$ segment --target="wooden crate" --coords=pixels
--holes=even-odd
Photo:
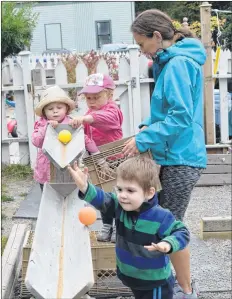
[[[130,138],[125,138],[99,147],[100,153],[98,154],[89,156],[83,159],[84,164],[88,169],[90,180],[90,182],[104,190],[106,192],[112,192],[114,185],[115,187],[116,175],[116,171],[118,166],[123,162],[129,158],[122,155],[122,149],[125,147],[124,142],[132,137],[128,137]],[[103,158],[108,162],[111,172],[107,176],[102,172],[101,168],[96,161]],[[138,155],[147,157],[153,159],[151,154],[148,150],[147,152],[138,154]],[[157,165],[157,175],[158,171],[159,167]],[[157,179],[159,182],[158,174]],[[158,188],[161,189],[161,187]]]

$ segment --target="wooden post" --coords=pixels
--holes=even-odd
[[[5,164],[10,164],[10,159],[9,144],[8,142],[4,143],[3,144],[4,139],[6,141],[8,138],[7,122],[6,115],[6,109],[5,96],[5,92],[3,92],[1,93],[2,103],[2,109],[1,113],[2,117],[2,124],[1,122],[2,128],[2,144],[1,142],[2,150],[2,163]]]
[[[136,45],[131,45],[127,48],[129,48],[130,61],[130,65],[131,85],[132,100],[133,112],[133,120],[134,134],[138,133],[139,132],[139,128],[138,127],[141,122],[141,105],[140,88],[139,67],[139,55],[138,46]]]
[[[31,92],[31,83],[32,85],[31,78],[31,71],[29,59],[30,52],[28,51],[23,51],[19,53],[19,57],[20,55],[22,59],[22,69],[23,77],[24,95],[25,102],[26,116],[26,120],[24,120],[27,124],[27,132],[29,148],[30,158],[30,163],[32,168],[34,167],[36,159],[37,153],[37,148],[32,144],[31,139],[34,127],[34,120],[35,122],[34,115],[33,98]]]
[[[215,116],[214,107],[214,95],[213,91],[214,87],[214,83],[212,73],[212,56],[211,49],[212,51],[211,42],[211,33],[210,26],[211,10],[211,6],[208,2],[204,2],[200,7],[201,25],[201,36],[202,42],[206,50],[207,56],[206,62],[204,65],[204,114],[205,136],[206,144],[215,144],[215,127],[214,114]]]
[[[19,145],[19,163],[25,165],[29,164],[30,159],[29,148],[27,138],[28,138],[27,119],[27,115],[24,92],[23,90],[15,90],[14,93],[14,98],[16,103],[15,108],[15,115],[17,122],[17,133],[19,138],[21,139],[25,139],[25,141],[20,140]],[[24,85],[23,74],[23,70],[21,66],[18,61],[15,61],[14,64],[13,78],[13,82],[15,86],[22,86]]]
[[[228,113],[229,109],[228,111],[229,96],[230,97],[227,90],[227,78],[219,78],[219,82],[220,102],[220,128],[221,138],[220,143],[228,143],[229,141],[229,128],[228,119],[229,121]]]

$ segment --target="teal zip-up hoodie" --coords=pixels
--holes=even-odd
[[[139,127],[146,126],[149,127],[137,134],[135,138],[137,147],[140,152],[144,152],[150,149],[156,162],[161,165],[183,165],[195,167],[206,168],[207,159],[203,125],[203,81],[202,66],[205,62],[206,58],[206,52],[201,42],[193,38],[185,38],[158,54],[153,65],[153,73],[156,84],[151,101],[151,114],[149,118],[143,121]]]

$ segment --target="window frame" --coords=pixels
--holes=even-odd
[[[63,41],[62,34],[61,23],[46,23],[45,25],[44,23],[45,37],[46,50],[59,50],[63,49]],[[46,26],[49,25],[60,25],[60,32],[61,44],[61,48],[48,48],[47,43],[47,39]]]
[[[96,39],[96,43],[97,49],[99,49],[102,47],[98,44],[100,44],[99,41],[99,36],[106,36],[110,35],[110,42],[108,43],[112,43],[112,25],[111,20],[97,20],[96,22],[95,20],[95,25]],[[109,23],[110,28],[109,28],[110,30],[109,31],[110,33],[106,35],[106,34],[104,35],[98,34],[98,23]]]

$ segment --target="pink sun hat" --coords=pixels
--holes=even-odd
[[[105,75],[100,73],[96,73],[91,75],[86,78],[85,86],[84,87],[78,94],[79,95],[87,93],[98,93],[105,89],[110,89],[114,90],[116,86],[115,85],[113,80],[109,75]]]

